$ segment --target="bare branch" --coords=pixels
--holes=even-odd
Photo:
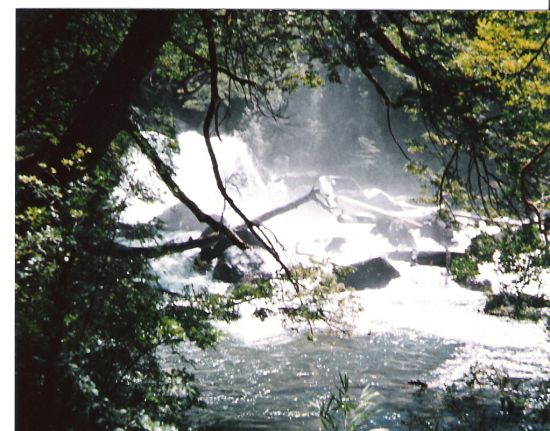
[[[202,236],[198,238],[192,239],[182,242],[174,242],[172,241],[158,245],[138,247],[127,246],[114,242],[107,247],[103,247],[94,245],[86,245],[86,248],[90,253],[98,255],[108,255],[114,257],[132,257],[157,258],[169,254],[177,253],[197,248],[202,248],[211,244],[219,239],[219,234],[213,234],[206,236]]]
[[[364,60],[364,56],[360,55],[358,58],[361,71],[369,80],[374,86],[376,91],[383,100],[386,106],[386,119],[389,132],[394,142],[403,156],[404,156],[407,161],[412,162],[412,161],[398,141],[393,131],[391,123],[391,108],[393,103],[383,87],[374,76]],[[358,52],[362,52],[362,41],[360,38],[356,38],[356,48]]]
[[[147,140],[141,134],[141,133],[134,124],[128,122],[127,127],[129,132],[134,139],[141,150],[149,159],[160,177],[174,196],[180,200],[186,207],[190,209],[198,221],[208,224],[214,231],[222,233],[228,237],[235,245],[242,249],[246,249],[246,243],[241,239],[229,228],[202,211],[193,200],[190,199],[179,187],[173,179],[171,169],[164,164],[154,149]]]
[[[218,91],[217,78],[218,69],[217,64],[216,46],[213,28],[212,17],[208,11],[202,11],[201,17],[205,26],[207,33],[210,62],[211,84],[210,82],[211,91],[210,102],[203,125],[203,134],[211,162],[213,171],[218,189],[231,208],[239,215],[248,229],[260,243],[273,257],[279,264],[297,292],[300,290],[301,285],[294,277],[289,267],[284,263],[271,240],[264,231],[260,228],[259,224],[249,219],[228,194],[225,188],[220,174],[217,160],[212,145],[210,138],[210,126],[215,113],[216,107],[220,99]]]
[[[520,179],[522,199],[526,208],[531,209],[536,213],[539,227],[539,231],[544,235],[545,241],[548,245],[548,236],[545,228],[544,223],[543,217],[538,207],[534,203],[533,201],[528,198],[527,184],[526,179],[529,172],[533,167],[544,155],[550,147],[550,141],[528,162],[523,166],[521,170]]]
[[[208,67],[211,64],[208,58],[203,57],[195,52],[189,47],[172,37],[171,41],[185,54],[193,58],[196,62]],[[259,84],[250,79],[240,77],[227,68],[219,66],[218,68],[219,72],[223,73],[232,80],[235,81],[244,86],[260,87]]]
[[[438,205],[441,205],[443,203],[444,197],[443,198],[444,184],[445,182],[449,176],[449,172],[452,164],[454,160],[458,157],[459,149],[460,148],[456,147],[451,157],[446,164],[443,172],[440,179],[438,189]]]

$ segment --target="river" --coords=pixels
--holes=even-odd
[[[360,290],[354,294],[363,309],[348,318],[353,331],[349,337],[339,337],[319,327],[315,342],[308,341],[305,331],[290,331],[278,315],[261,321],[252,316],[254,306],[243,304],[240,320],[231,324],[218,323],[224,334],[217,348],[202,351],[191,346],[182,346],[182,354],[195,361],[194,372],[208,407],[192,414],[189,429],[236,430],[319,430],[318,403],[337,388],[339,372],[350,378],[352,396],[358,399],[366,387],[373,396],[363,428],[411,429],[418,411],[434,418],[441,409],[432,401],[473,369],[491,368],[512,378],[541,381],[550,379],[550,349],[547,336],[541,324],[513,321],[483,314],[485,293],[460,286],[451,279],[445,267],[418,265],[406,259],[395,259],[395,252],[460,252],[485,224],[468,220],[450,237],[424,234],[418,220],[425,220],[435,214],[435,209],[414,204],[410,196],[394,196],[362,185],[353,186],[368,199],[359,202],[382,202],[392,215],[397,209],[407,228],[402,241],[395,230],[379,231],[368,219],[374,215],[352,199],[331,189],[329,198],[337,198],[332,212],[312,201],[269,221],[267,226],[284,246],[289,262],[306,262],[312,257],[345,265],[382,256],[401,274],[381,288]],[[323,180],[341,182],[340,177],[331,177],[330,172],[292,173],[283,178],[262,171],[243,141],[237,136],[227,136],[215,144],[221,171],[229,192],[251,218],[286,203],[308,191],[311,186],[325,187]],[[181,154],[174,158],[178,183],[205,212],[224,215],[224,219],[235,226],[239,218],[227,209],[216,190],[202,137],[193,131],[180,134]],[[211,273],[197,274],[192,264],[196,251],[158,258],[153,265],[165,287],[176,291],[188,284],[223,293],[231,285],[213,279]],[[134,155],[129,164],[132,174],[145,178],[163,195],[162,203],[148,204],[134,200],[125,214],[126,222],[147,221],[177,204],[154,176],[145,160]],[[186,219],[182,214],[169,218],[172,225],[165,236],[166,240],[199,235],[201,227]],[[165,355],[167,366],[177,362],[177,356]],[[408,382],[421,382],[426,388]]]

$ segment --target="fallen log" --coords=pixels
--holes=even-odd
[[[227,248],[235,243],[225,235],[221,235],[215,231],[209,226],[198,238],[189,238],[187,241],[179,242],[172,241],[152,246],[128,246],[115,242],[105,245],[101,245],[90,243],[85,245],[86,250],[91,253],[97,255],[105,255],[115,257],[135,257],[139,256],[147,258],[157,258],[166,255],[180,252],[197,248],[201,248],[201,253],[198,257],[203,261],[210,261],[216,257],[220,257]],[[258,224],[296,208],[305,203],[311,200],[316,201],[322,205],[317,196],[317,189],[312,189],[309,193],[287,204],[269,211],[257,217],[253,221]],[[239,226],[233,231],[240,237],[245,244],[252,245],[261,246],[253,234],[252,234],[244,224]],[[129,232],[131,227],[130,225],[123,225],[125,231]]]
[[[400,212],[382,209],[376,206],[365,203],[361,201],[344,196],[336,196],[335,201],[342,206],[350,206],[366,212],[374,214],[378,216],[382,216],[399,220],[413,228],[418,228],[423,227],[421,223],[408,217],[403,216]]]
[[[297,208],[302,205],[310,201],[316,202],[325,208],[327,207],[321,200],[318,195],[318,189],[312,188],[308,193],[301,197],[284,205],[271,210],[253,219],[253,223],[259,224]],[[213,244],[202,248],[198,258],[201,263],[209,262],[216,258],[221,257],[225,250],[233,244],[227,237],[220,235],[218,241]],[[246,243],[253,246],[262,246],[244,223],[233,229],[239,237]],[[213,230],[209,227],[203,231],[202,236],[210,234]]]
[[[208,235],[195,238],[190,238],[186,241],[180,242],[170,241],[162,244],[151,246],[128,246],[114,242],[106,245],[90,244],[84,244],[83,246],[88,253],[95,255],[102,255],[121,258],[137,257],[152,258],[157,258],[165,255],[177,253],[197,248],[203,248],[216,242],[219,238],[219,233],[212,233]]]
[[[395,251],[388,254],[389,259],[409,261],[420,265],[444,267],[449,267],[452,261],[458,257],[463,257],[466,253],[458,252],[434,251],[422,251],[418,252],[408,251]]]

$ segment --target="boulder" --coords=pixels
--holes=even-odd
[[[341,237],[334,237],[327,245],[325,248],[326,253],[327,252],[340,252],[341,248],[345,243],[346,242],[345,238]]]
[[[379,234],[387,238],[390,243],[395,246],[404,245],[414,247],[415,245],[415,241],[410,231],[410,227],[407,223],[402,221],[402,220],[385,217],[380,217],[376,223],[376,225],[370,233]]]
[[[218,260],[213,271],[213,278],[222,281],[230,283],[237,283],[259,277],[271,278],[274,272],[268,263],[272,256],[264,249],[257,247],[253,247],[244,251],[235,246],[231,246],[226,249]]]
[[[191,211],[186,206],[181,203],[179,203],[165,210],[155,218],[161,222],[163,230],[171,232],[178,231],[183,231],[202,230],[205,228],[205,224],[199,222]],[[220,218],[216,215],[212,215],[216,219]]]
[[[447,226],[447,224],[438,218],[433,216],[423,222],[420,231],[420,236],[434,239],[438,243],[450,245],[453,239],[453,232],[450,226]]]
[[[391,280],[400,276],[399,272],[386,260],[383,258],[379,257],[350,265],[356,270],[344,278],[344,285],[360,290],[367,288],[381,288],[388,284]]]
[[[493,295],[489,295],[484,308],[485,313],[498,316],[507,317],[523,320],[526,319],[537,321],[547,315],[550,308],[550,299],[542,295],[531,295],[521,292],[509,292],[503,291]]]

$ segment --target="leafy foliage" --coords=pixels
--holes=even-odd
[[[115,202],[104,202],[100,217],[89,206],[90,197],[109,184],[112,178],[93,179],[85,176],[63,190],[54,185],[47,185],[33,177],[22,177],[23,187],[39,201],[46,201],[48,206],[30,206],[17,216],[16,283],[17,320],[16,325],[17,355],[18,408],[26,413],[19,415],[21,429],[49,428],[43,421],[46,416],[56,428],[80,429],[84,428],[111,429],[116,426],[138,426],[145,411],[150,418],[166,421],[180,421],[187,409],[198,402],[192,377],[183,367],[179,370],[163,370],[158,360],[158,347],[163,346],[176,346],[185,339],[204,347],[216,341],[216,330],[203,319],[214,307],[185,305],[162,291],[147,262],[140,258],[114,258],[85,249],[90,237],[101,238],[113,231],[122,206]],[[87,152],[84,148],[69,164],[78,170],[80,158]]]
[[[410,411],[403,424],[413,430],[470,430],[525,429],[542,430],[547,427],[550,419],[548,415],[549,400],[548,395],[549,381],[532,382],[524,379],[511,377],[505,372],[494,367],[482,367],[475,363],[459,381],[445,387],[443,391],[436,389],[424,390],[416,394],[416,400],[420,406],[417,411]]]
[[[477,262],[466,256],[459,256],[452,260],[449,270],[454,279],[458,282],[465,282],[472,278],[478,274]]]
[[[353,431],[366,422],[370,416],[374,413],[376,400],[379,395],[368,386],[364,388],[358,402],[353,401],[350,391],[350,381],[348,375],[339,373],[339,384],[337,388],[337,392],[329,395],[328,400],[322,401],[319,406],[319,415],[323,431]]]
[[[466,283],[471,282],[479,272],[477,266],[488,261],[494,263],[498,273],[505,276],[499,287],[500,292],[496,294],[490,294],[483,310],[487,313],[521,319],[540,320],[544,315],[544,308],[549,306],[548,301],[541,295],[529,295],[523,292],[527,286],[537,287],[540,293],[543,286],[543,271],[550,266],[549,251],[545,246],[535,225],[525,225],[518,228],[505,228],[499,238],[486,233],[482,233],[472,240],[471,244],[466,251],[466,255],[453,259],[450,269],[450,273],[457,282]]]
[[[113,11],[95,12],[71,10],[61,11],[29,11],[17,15],[17,37],[18,41],[17,62],[17,72],[18,76],[16,88],[17,100],[17,134],[26,145],[17,145],[18,154],[24,154],[37,149],[36,142],[40,143],[45,139],[57,143],[65,131],[69,121],[75,114],[75,110],[83,95],[87,95],[96,86],[98,78],[103,73],[114,53],[123,40],[131,20],[131,15],[125,11]],[[40,139],[31,139],[37,135]]]
[[[473,12],[464,13],[426,12],[181,11],[28,11],[18,11],[16,139],[17,168],[16,231],[16,342],[17,416],[19,429],[141,429],[181,424],[187,408],[200,404],[185,357],[178,369],[164,369],[160,357],[162,349],[175,349],[183,341],[207,348],[218,340],[213,321],[238,318],[237,306],[244,301],[265,301],[267,305],[256,309],[259,318],[282,312],[293,327],[317,320],[343,327],[344,287],[326,262],[293,268],[277,279],[240,286],[227,295],[213,295],[189,287],[176,294],[164,290],[150,268],[150,261],[138,252],[121,254],[117,241],[122,236],[119,220],[126,203],[112,196],[124,175],[123,157],[138,138],[135,131],[148,132],[155,143],[146,155],[157,160],[165,182],[171,180],[170,156],[177,152],[175,116],[208,106],[216,131],[232,102],[238,100],[274,116],[284,105],[284,94],[301,86],[322,86],[317,60],[328,69],[326,81],[340,82],[342,66],[360,69],[387,106],[387,125],[391,126],[390,109],[403,108],[425,125],[425,134],[411,143],[410,152],[422,155],[408,164],[411,171],[424,176],[436,186],[437,201],[450,209],[467,204],[492,216],[504,213],[527,219],[536,213],[539,226],[511,231],[499,245],[501,269],[521,273],[518,285],[536,280],[538,268],[549,266],[547,244],[541,239],[550,167],[548,157],[548,19],[545,13]],[[355,411],[346,396],[349,382],[341,377],[342,390],[324,409],[329,426],[331,415]],[[138,242],[156,238],[156,226],[150,224],[127,234]],[[134,177],[126,180],[131,192],[153,198]],[[486,260],[493,244],[486,243],[475,259]],[[462,274],[473,273],[473,265],[465,261],[456,270]],[[272,296],[279,293],[285,305],[280,307]],[[139,31],[154,28],[154,33]]]

